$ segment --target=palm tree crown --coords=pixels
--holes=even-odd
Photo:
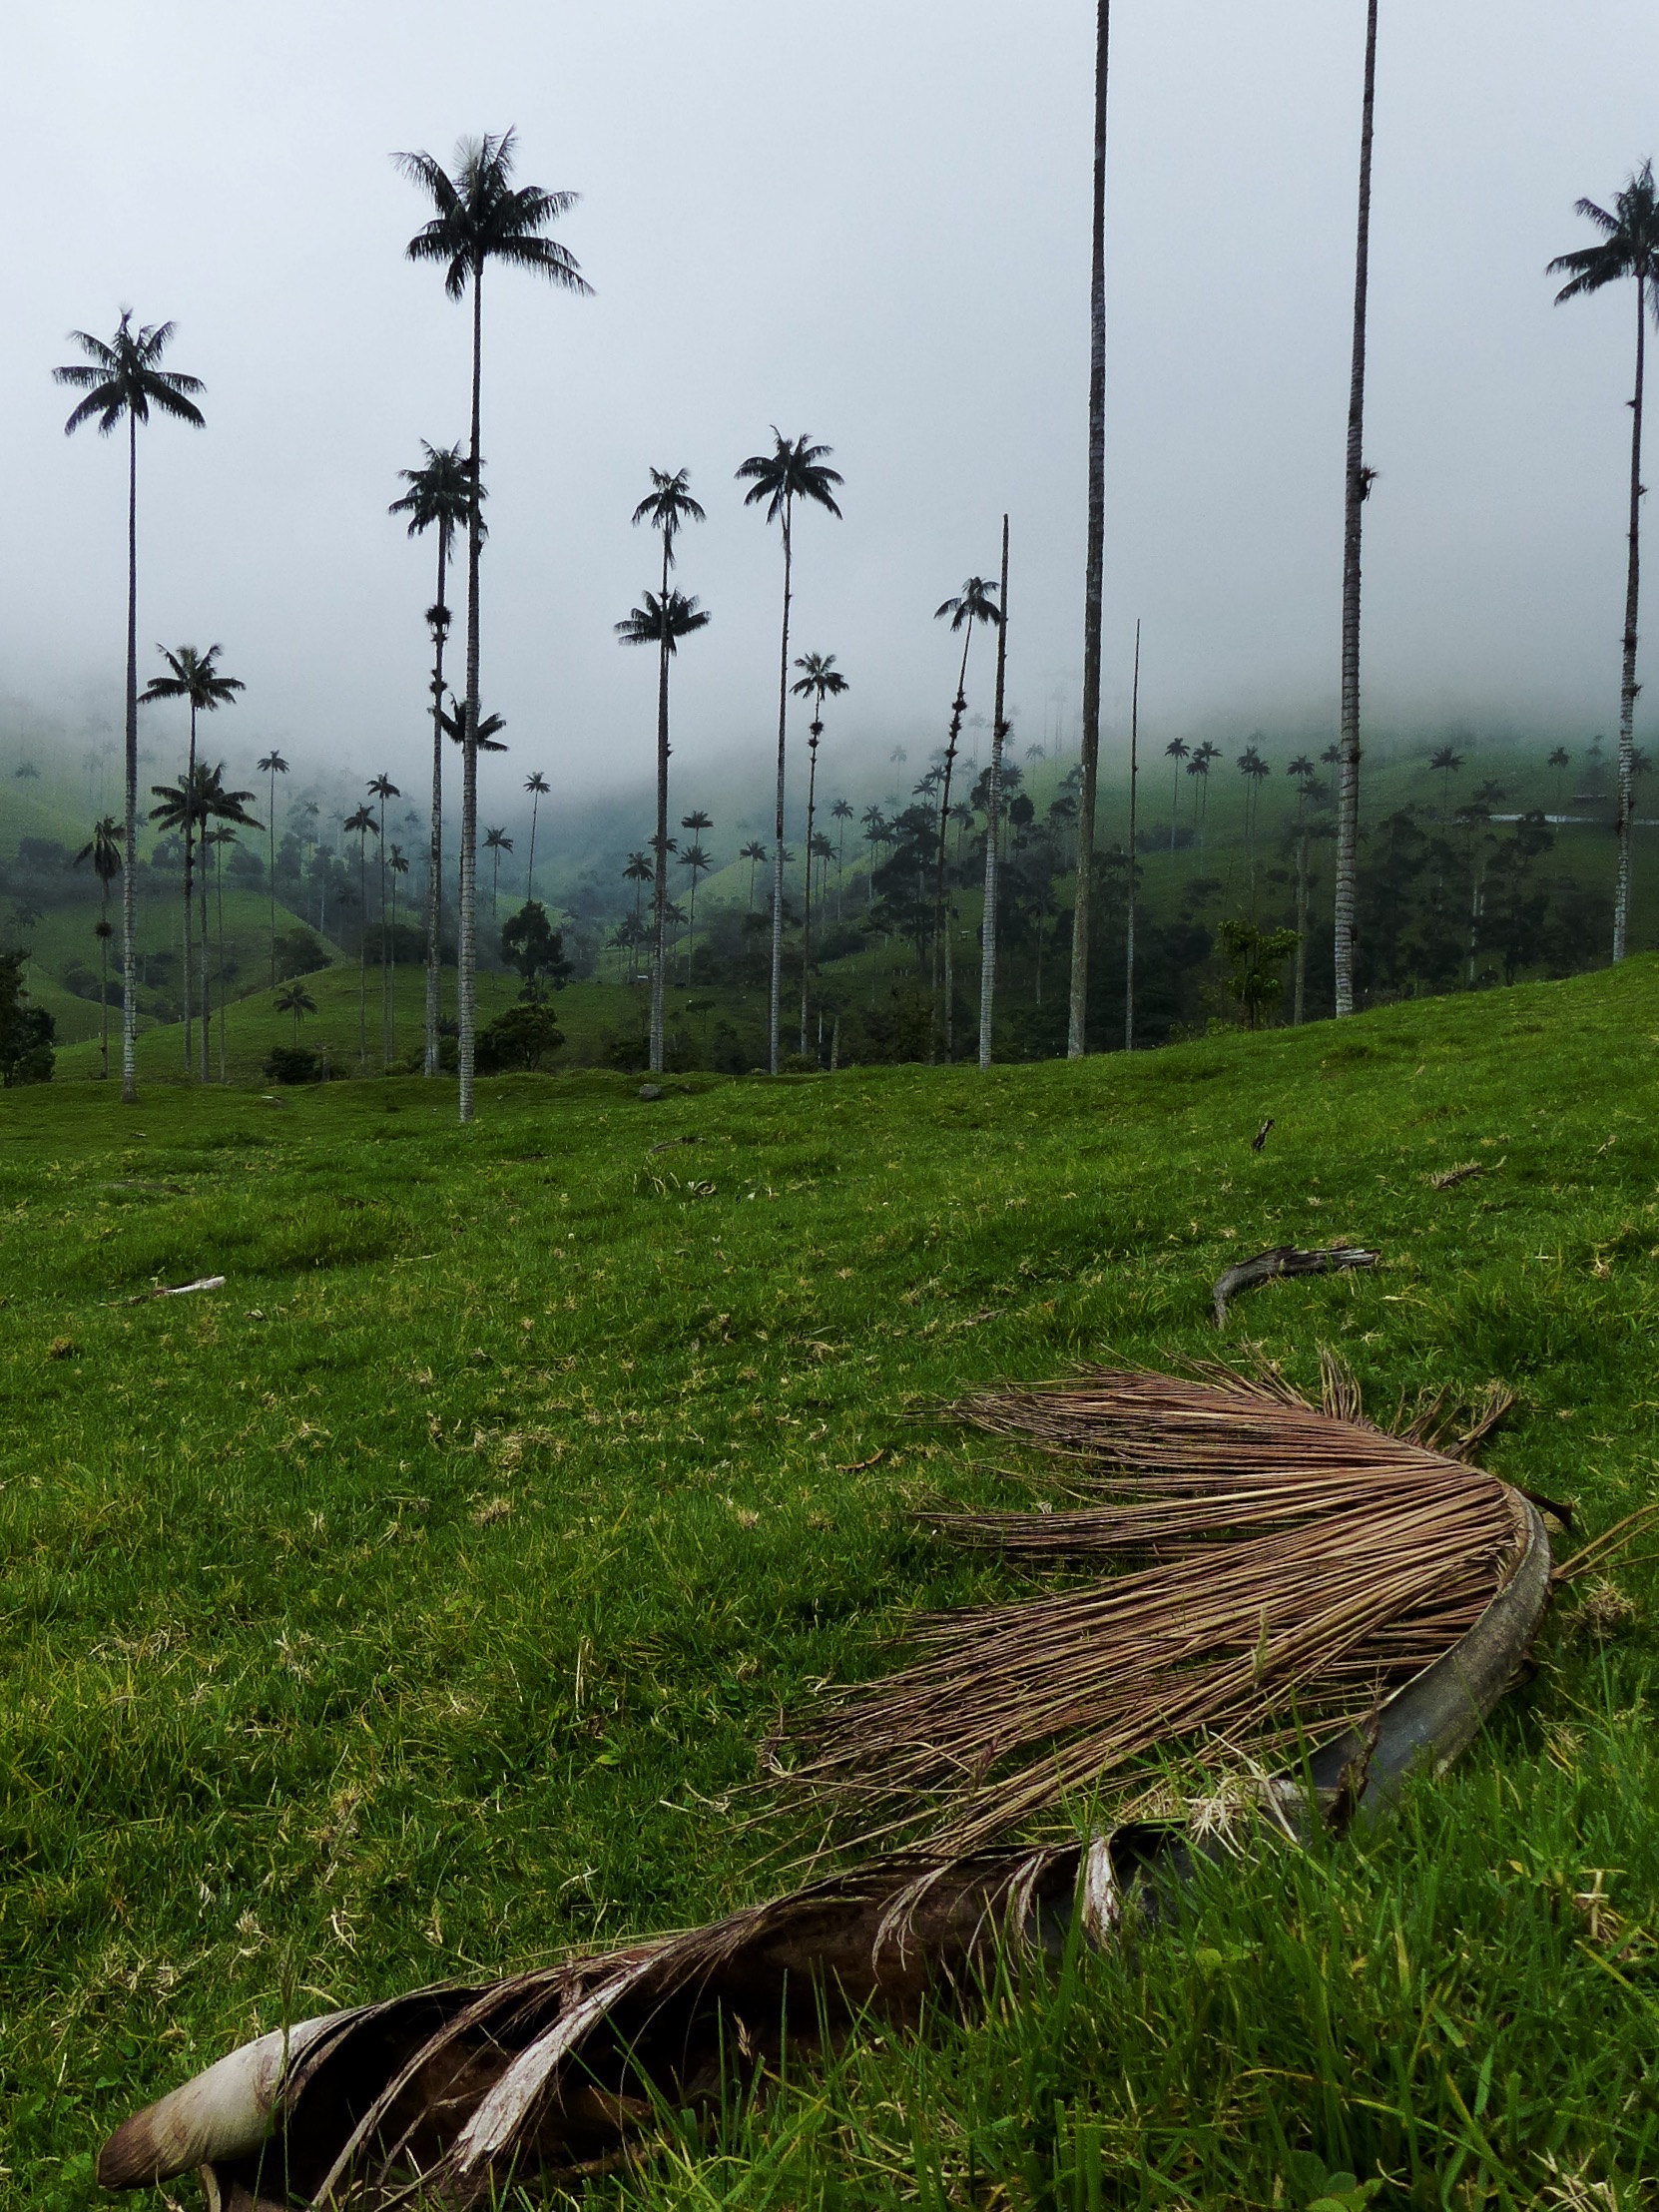
[[[453,176],[427,152],[404,152],[393,157],[402,174],[430,195],[436,214],[408,243],[407,258],[413,261],[445,264],[444,289],[456,300],[464,295],[469,278],[476,280],[486,260],[498,260],[543,276],[560,287],[580,294],[591,291],[573,256],[560,242],[542,235],[549,224],[565,217],[578,203],[579,195],[510,184],[516,156],[516,130],[456,142]]]
[[[436,449],[426,440],[421,441],[426,460],[420,468],[399,470],[399,477],[410,488],[387,508],[390,515],[408,515],[407,535],[413,539],[435,525],[447,538],[466,525],[470,499],[470,468],[460,445]],[[481,480],[478,489],[480,503],[489,495]],[[487,526],[479,522],[480,538],[487,537]]]
[[[186,700],[194,713],[214,711],[247,688],[241,681],[221,674],[215,664],[224,647],[216,643],[202,652],[189,645],[182,645],[176,653],[162,646],[157,646],[171,673],[152,679],[139,699],[141,704],[172,700]]]
[[[835,666],[836,656],[809,653],[795,661],[796,668],[802,672],[801,678],[790,688],[796,697],[815,697],[820,715],[826,698],[843,696],[850,688],[849,681]]]
[[[1627,181],[1610,211],[1584,197],[1575,204],[1575,212],[1603,234],[1600,243],[1553,259],[1547,266],[1548,275],[1565,274],[1569,279],[1556,294],[1557,304],[1594,292],[1615,281],[1634,277],[1649,287],[1655,313],[1659,316],[1659,293],[1652,290],[1659,281],[1659,196],[1651,159]]]
[[[824,464],[832,448],[813,442],[807,433],[792,442],[774,425],[775,448],[771,453],[751,456],[735,471],[738,479],[752,484],[745,498],[746,507],[765,503],[768,522],[786,518],[795,500],[813,501],[839,519],[841,513],[832,491],[844,481],[839,473]]]
[[[711,615],[700,607],[696,597],[688,597],[675,589],[662,598],[648,590],[642,593],[642,604],[614,626],[620,641],[627,645],[657,645],[673,655],[677,650],[678,641],[708,625]]]
[[[685,523],[706,521],[706,511],[689,491],[689,472],[683,468],[671,473],[653,468],[649,470],[653,489],[637,506],[631,519],[635,526],[648,523],[662,534],[666,566],[674,565],[674,540]]]
[[[965,580],[960,593],[945,600],[935,611],[935,620],[949,618],[949,629],[954,633],[975,622],[999,626],[1002,618],[996,603],[998,584],[974,575]]]
[[[159,367],[160,359],[177,330],[173,322],[133,327],[131,309],[123,309],[114,339],[106,342],[81,329],[70,333],[87,357],[85,362],[56,367],[54,381],[86,393],[64,424],[67,435],[96,417],[100,434],[109,436],[126,417],[146,424],[152,408],[201,427],[205,419],[190,395],[205,389],[199,378]]]

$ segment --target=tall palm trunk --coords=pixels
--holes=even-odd
[[[275,805],[276,772],[274,768],[270,774],[268,844],[268,881],[270,940],[270,979],[272,989],[276,987],[275,871],[276,849]]]
[[[106,877],[102,887],[102,898],[100,943],[101,957],[101,995],[100,999],[101,1017],[100,1049],[101,1055],[101,1080],[107,1080],[109,1071],[108,968],[109,926],[108,921],[109,885]]]
[[[125,720],[125,828],[126,859],[123,886],[123,1104],[137,1103],[136,1058],[137,1008],[136,901],[138,795],[137,735],[136,506],[136,418],[129,409],[129,494],[128,539],[129,562]]]
[[[1136,830],[1138,766],[1138,702],[1141,624],[1137,618],[1135,638],[1131,709],[1127,918],[1126,927],[1125,1013],[1124,1050],[1131,1053],[1134,1047]]]
[[[216,845],[214,869],[218,940],[219,1008],[218,1064],[219,1080],[222,1086],[227,1082],[227,1049],[226,1042],[228,995],[228,979],[226,971],[223,893],[223,845]]]
[[[481,333],[482,259],[473,261],[473,334],[469,454],[467,621],[463,723],[463,777],[461,829],[458,972],[458,1029],[459,1121],[465,1125],[473,1120],[476,1019],[476,857],[479,644]]]
[[[1633,719],[1638,687],[1636,678],[1640,571],[1640,527],[1642,418],[1644,399],[1646,278],[1637,273],[1637,340],[1635,382],[1632,403],[1632,434],[1626,603],[1623,642],[1616,820],[1617,844],[1613,960],[1619,963],[1626,956],[1631,869],[1634,759]]]
[[[779,729],[775,829],[774,896],[773,903],[769,1017],[769,1069],[774,1076],[779,1072],[784,914],[786,766],[788,700],[789,648],[793,579],[792,500],[786,499],[782,523],[785,565],[781,645]]]
[[[670,639],[667,620],[671,542],[665,529],[660,606],[663,633],[660,642],[657,750],[657,812],[654,844],[653,929],[648,1063],[651,1073],[660,1074],[664,1070],[665,1030],[664,1008],[667,955],[666,931],[667,893],[669,764],[669,699]]]
[[[806,847],[805,894],[803,918],[802,977],[800,1050],[804,1059],[809,1051],[809,1001],[811,952],[813,842],[816,807],[816,769],[822,724],[815,720],[809,742],[810,761]]]
[[[184,941],[183,945],[185,1017],[184,1026],[185,1070],[188,1078],[192,1072],[192,1044],[194,1004],[192,961],[193,914],[192,903],[195,821],[194,808],[197,753],[197,707],[192,701],[190,712],[190,729],[186,787],[187,799],[184,826]]]
[[[366,1070],[366,830],[359,831],[359,1074]]]
[[[1309,892],[1308,871],[1308,835],[1305,826],[1299,833],[1297,852],[1297,943],[1294,978],[1293,1026],[1301,1026],[1305,1018],[1305,991]]]
[[[1342,632],[1341,712],[1335,914],[1335,1013],[1342,1018],[1354,1011],[1353,971],[1360,758],[1360,656],[1363,508],[1369,485],[1363,457],[1372,169],[1378,0],[1369,0],[1363,102],[1350,396],[1347,439]]]
[[[537,828],[539,812],[539,793],[532,795],[532,824],[526,885],[526,903],[534,900],[534,865]]]
[[[1004,715],[1008,598],[1009,522],[1005,513],[1002,526],[999,602],[1002,618],[999,626],[994,695],[992,748],[988,786],[984,891],[982,916],[979,1036],[979,1064],[982,1071],[990,1068],[995,985],[1002,754],[1007,731]]]
[[[448,523],[438,522],[437,591],[434,607],[434,656],[432,686],[433,760],[427,886],[427,946],[423,1054],[423,1074],[430,1079],[439,1073],[439,1025],[441,1016],[442,801],[443,735],[442,719],[443,665],[446,631],[445,587],[450,548]]]
[[[965,674],[974,625],[971,613],[965,625],[963,653],[948,732],[941,784],[939,822],[934,874],[933,917],[933,1041],[943,1031],[947,1061],[952,1050],[951,988],[948,935],[945,907],[945,874],[951,779],[965,708]],[[930,1044],[929,1060],[935,1056]],[[942,1021],[940,998],[942,987]]]
[[[209,915],[210,863],[207,830],[208,818],[204,815],[199,835],[201,982],[201,1080],[205,1085],[212,1081],[211,1043],[212,1013],[211,937]]]
[[[1091,350],[1088,459],[1089,472],[1081,748],[1082,786],[1080,801],[1068,1029],[1068,1057],[1081,1057],[1086,1049],[1086,1014],[1100,717],[1104,530],[1105,301],[1105,208],[1110,0],[1098,0],[1094,136],[1091,291]]]

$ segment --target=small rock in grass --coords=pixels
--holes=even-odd
[[[652,1083],[645,1083],[640,1086],[638,1096],[641,1101],[649,1102],[660,1099],[663,1095],[662,1086]]]

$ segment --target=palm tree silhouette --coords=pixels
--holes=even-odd
[[[873,877],[875,870],[875,853],[878,846],[886,840],[889,834],[888,827],[879,806],[872,804],[865,809],[859,819],[865,842],[870,850],[866,878],[866,907],[873,904]]]
[[[769,857],[767,849],[759,840],[752,840],[740,848],[739,857],[749,859],[751,866],[748,900],[748,910],[753,914],[755,903],[756,874],[758,865],[766,863]]]
[[[136,1103],[137,966],[135,885],[138,831],[136,435],[138,426],[149,421],[152,408],[198,427],[205,422],[191,395],[204,389],[200,379],[160,367],[161,358],[176,332],[173,322],[133,327],[131,309],[123,309],[113,340],[107,342],[79,329],[70,334],[87,359],[54,369],[54,381],[86,393],[65,422],[66,436],[96,418],[100,435],[110,435],[124,419],[128,429],[128,584],[125,713],[125,845],[134,862],[123,872],[123,1103]]]
[[[300,1041],[300,1023],[303,1016],[316,1012],[316,1005],[301,979],[295,979],[276,995],[273,1009],[278,1013],[291,1013],[294,1021],[294,1042],[296,1050]]]
[[[640,605],[613,627],[622,645],[655,646],[658,650],[658,760],[657,830],[653,840],[654,882],[651,994],[648,1064],[652,1073],[662,1072],[664,1059],[663,997],[666,980],[667,948],[667,858],[675,843],[667,834],[667,779],[669,712],[669,666],[682,639],[707,626],[711,618],[694,597],[688,597],[675,588],[659,596],[645,591]],[[665,572],[668,559],[668,532],[665,524]]]
[[[152,786],[152,796],[162,803],[150,811],[150,819],[166,830],[195,831],[197,843],[204,847],[199,916],[202,958],[201,1013],[202,1023],[201,1080],[210,1080],[211,991],[208,880],[205,851],[209,823],[216,821],[257,829],[264,828],[244,810],[255,795],[251,792],[227,792],[224,786],[224,763],[211,769],[199,761],[193,773],[176,786]],[[190,934],[191,919],[188,908],[185,917],[187,942]]]
[[[1559,816],[1562,810],[1564,788],[1563,779],[1570,762],[1570,756],[1564,748],[1558,746],[1548,755],[1547,766],[1556,773],[1556,812]]]
[[[1191,749],[1183,739],[1176,737],[1165,746],[1165,755],[1175,763],[1170,841],[1170,851],[1172,858],[1176,850],[1176,837],[1178,818],[1181,765],[1188,757]]]
[[[1428,764],[1430,772],[1440,774],[1442,783],[1442,796],[1441,817],[1442,821],[1449,818],[1449,782],[1451,775],[1458,773],[1464,764],[1463,759],[1450,745],[1437,749],[1431,756]]]
[[[544,233],[576,205],[575,194],[511,186],[517,135],[511,130],[457,144],[453,177],[427,152],[404,153],[394,157],[402,173],[430,196],[436,214],[407,245],[408,259],[444,265],[446,293],[456,301],[472,293],[472,362],[470,428],[467,466],[468,514],[467,618],[461,842],[461,899],[458,992],[459,1119],[464,1123],[473,1118],[476,1005],[476,786],[479,679],[480,434],[483,271],[491,260],[538,275],[563,289],[583,295],[590,290],[568,249]]]
[[[387,870],[388,850],[385,827],[385,806],[388,799],[400,797],[401,793],[384,771],[366,785],[367,794],[379,801],[377,835],[379,859],[379,905],[382,999],[382,1049],[383,1065],[390,1062],[391,1053],[390,972],[388,962],[387,919]]]
[[[471,471],[459,445],[437,449],[422,439],[426,460],[420,468],[399,472],[409,489],[387,511],[408,514],[407,534],[412,540],[431,528],[437,530],[437,596],[425,615],[433,642],[433,666],[430,688],[433,724],[433,757],[427,891],[427,947],[423,1074],[430,1079],[439,1073],[439,1025],[441,1016],[442,765],[444,654],[451,617],[446,601],[446,579],[455,531],[467,527],[473,508]],[[480,514],[474,518],[480,544],[488,535]],[[479,504],[488,494],[480,480],[477,487]]]
[[[202,652],[185,644],[175,653],[158,646],[170,673],[152,679],[139,700],[139,705],[176,700],[188,701],[190,715],[187,786],[194,786],[197,769],[197,729],[199,713],[216,711],[245,688],[240,681],[222,676],[215,665],[223,647],[217,644]],[[190,926],[193,866],[193,826],[187,815],[184,825],[184,980],[186,1015],[184,1033],[186,1075],[191,1071],[191,1014],[192,992]],[[209,1080],[207,1037],[203,1041],[202,1081]],[[205,891],[203,937],[206,945]]]
[[[1659,316],[1659,193],[1651,160],[1627,180],[1609,212],[1586,198],[1577,201],[1575,212],[1603,234],[1600,244],[1558,257],[1548,265],[1549,274],[1566,274],[1569,279],[1556,294],[1556,303],[1591,294],[1614,282],[1634,277],[1636,288],[1636,353],[1632,416],[1626,593],[1623,635],[1616,824],[1617,848],[1613,961],[1623,961],[1627,946],[1631,861],[1633,719],[1638,686],[1636,678],[1640,576],[1641,455],[1645,372],[1645,328],[1649,307]]]
[[[827,464],[832,448],[813,442],[807,433],[792,442],[773,425],[774,450],[747,458],[736,471],[737,480],[749,482],[745,506],[765,505],[767,522],[781,522],[784,558],[784,580],[780,664],[779,723],[769,1022],[769,1068],[775,1076],[779,1069],[784,907],[784,860],[790,630],[793,589],[793,523],[797,501],[817,504],[838,519],[841,513],[832,492],[844,479]]]
[[[541,772],[534,772],[525,780],[524,789],[532,798],[532,821],[527,875],[526,902],[532,901],[534,897],[534,866],[539,801],[540,797],[550,795],[550,786]]]
[[[366,948],[367,920],[366,897],[366,836],[370,833],[379,834],[378,823],[372,810],[364,804],[341,824],[344,834],[358,834],[359,841],[359,1073],[366,1067]]]
[[[386,1038],[388,1063],[396,1055],[396,992],[397,910],[398,878],[409,873],[410,863],[400,846],[393,842],[385,863],[390,876],[391,916],[389,963],[388,1012]]]
[[[1359,805],[1360,731],[1360,644],[1361,638],[1363,509],[1376,474],[1364,461],[1364,426],[1378,0],[1368,0],[1363,95],[1350,387],[1346,450],[1339,768],[1335,909],[1335,1014],[1343,1018],[1354,1011],[1353,962]]]
[[[275,876],[276,846],[275,814],[275,796],[276,778],[278,774],[286,776],[290,766],[278,752],[274,749],[256,762],[257,772],[267,774],[269,779],[269,873],[268,882],[270,913],[271,973],[272,986],[276,985]]]
[[[840,921],[843,913],[842,896],[844,868],[844,846],[845,825],[855,819],[853,807],[843,798],[836,798],[830,810],[830,818],[837,824],[836,840],[836,921]]]
[[[501,829],[487,829],[484,842],[492,857],[492,934],[496,939],[499,958],[499,871],[503,852],[510,854],[514,848],[512,838]]]
[[[1209,741],[1204,741],[1195,749],[1186,769],[1187,775],[1200,779],[1198,846],[1201,863],[1203,856],[1210,769],[1211,763],[1220,757],[1220,748]]]
[[[996,602],[999,585],[978,576],[968,577],[957,595],[946,599],[935,611],[935,620],[948,619],[951,633],[962,632],[963,649],[939,784],[940,791],[933,907],[933,977],[936,1023],[938,994],[942,983],[944,995],[943,1028],[947,1060],[952,1052],[952,987],[949,938],[946,923],[944,886],[951,778],[963,718],[966,710],[965,675],[975,625],[987,624],[1000,629],[1001,614]]]
[[[101,913],[95,930],[100,943],[101,1079],[108,1080],[108,948],[112,930],[108,915],[110,884],[122,869],[122,843],[126,830],[112,816],[106,815],[95,823],[92,839],[75,854],[76,865],[91,860],[101,891]]]
[[[684,973],[687,986],[692,983],[695,952],[695,901],[699,876],[713,867],[713,861],[703,846],[695,841],[679,851],[679,863],[690,871],[691,878],[688,926],[688,946]]]
[[[809,1004],[809,981],[811,970],[812,869],[815,847],[816,778],[818,751],[823,732],[823,709],[827,698],[842,696],[850,687],[847,679],[835,668],[835,656],[809,653],[794,663],[803,674],[791,688],[794,696],[814,698],[815,712],[809,735],[810,762],[803,924],[800,1050],[803,1057],[808,1054]]]
[[[668,734],[669,664],[674,645],[664,625],[655,638],[659,651],[658,686],[656,830],[651,848],[654,856],[653,959],[649,1021],[648,1066],[652,1072],[662,1072],[664,1044],[664,947],[666,943],[667,857],[673,845],[668,832],[669,743]],[[662,554],[659,608],[671,605],[670,573],[676,563],[675,540],[685,524],[707,520],[705,510],[689,491],[689,473],[685,468],[673,471],[650,469],[652,489],[633,511],[632,525],[648,524],[660,534]]]
[[[635,884],[634,921],[637,927],[640,917],[640,885],[654,881],[655,872],[651,858],[643,849],[630,852],[628,862],[623,872],[624,880]]]

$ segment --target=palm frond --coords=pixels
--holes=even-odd
[[[1230,1745],[1261,1759],[1303,1738],[1353,1726],[1468,1631],[1513,1572],[1528,1543],[1529,1507],[1509,1485],[1422,1439],[1454,1420],[1444,1403],[1420,1412],[1416,1434],[1391,1435],[1363,1418],[1348,1372],[1328,1363],[1325,1408],[1309,1406],[1276,1375],[1211,1371],[1195,1380],[1105,1370],[1056,1388],[991,1391],[953,1409],[965,1422],[1043,1450],[1083,1504],[1077,1511],[935,1516],[932,1526],[949,1537],[1075,1568],[1131,1561],[1132,1570],[1031,1600],[918,1620],[909,1636],[921,1655],[896,1675],[838,1692],[785,1738],[796,1764],[774,1763],[787,1788],[855,1823],[860,1845],[909,1832],[925,1818],[936,1841],[966,1850],[1103,1786],[1122,1789],[1149,1753]]]

